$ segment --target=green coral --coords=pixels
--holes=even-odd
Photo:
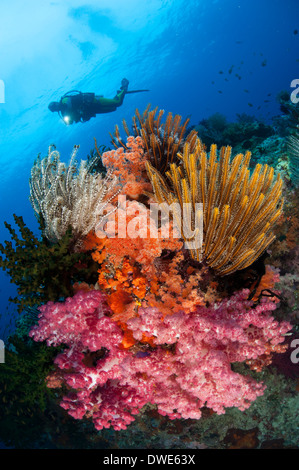
[[[32,428],[32,418],[38,413],[42,414],[46,409],[49,399],[54,396],[54,392],[46,386],[45,378],[53,368],[53,360],[58,352],[58,348],[49,348],[43,343],[37,343],[28,338],[24,339],[15,335],[9,338],[6,344],[5,357],[5,363],[0,365],[0,418],[1,424],[0,439],[8,445],[18,446],[20,441],[26,436],[26,429]]]
[[[46,386],[45,379],[54,366],[53,361],[58,352],[58,348],[50,348],[44,343],[38,343],[27,337],[26,341],[14,334],[8,341],[5,352],[5,363],[1,364],[0,371],[0,379],[1,401],[5,403],[5,407],[1,407],[1,414],[6,414],[10,413],[10,409],[15,406],[19,407],[21,413],[21,408],[33,411],[37,405],[42,411],[45,409],[46,397],[52,391]]]
[[[72,233],[70,228],[59,242],[52,244],[45,239],[39,240],[25,224],[22,217],[14,215],[14,219],[21,235],[9,224],[5,222],[6,227],[10,233],[11,241],[5,241],[5,247],[0,243],[0,267],[8,273],[12,283],[16,284],[19,297],[10,300],[18,305],[19,313],[26,306],[36,306],[48,301],[56,301],[62,298],[73,295],[72,284],[77,281],[91,282],[97,280],[97,264],[93,262],[89,253],[72,252]]]

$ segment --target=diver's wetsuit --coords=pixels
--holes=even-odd
[[[116,110],[120,106],[122,105],[126,91],[124,89],[117,92],[116,96],[112,99],[107,99],[102,96],[98,96],[93,93],[79,93],[74,95],[62,97],[60,102],[61,104],[61,116],[65,119],[69,125],[73,122],[86,122],[92,117],[96,117],[96,114],[108,113]]]

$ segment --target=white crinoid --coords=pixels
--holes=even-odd
[[[68,166],[60,161],[60,155],[54,146],[50,146],[47,157],[42,159],[38,156],[31,170],[30,187],[30,201],[37,217],[42,217],[44,225],[44,236],[50,241],[55,243],[62,237],[71,226],[74,240],[78,241],[94,229],[104,216],[104,209],[115,195],[116,178],[110,173],[105,176],[90,171],[94,163],[83,160],[78,164],[76,157],[79,147],[75,146]]]

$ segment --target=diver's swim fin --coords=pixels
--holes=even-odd
[[[127,91],[124,93],[128,94],[133,93],[146,92],[151,90],[145,89],[141,89],[139,90],[133,90]]]

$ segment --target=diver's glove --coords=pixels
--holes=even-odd
[[[128,90],[129,80],[128,80],[126,78],[122,79],[122,80],[120,89],[123,90],[127,91]]]

